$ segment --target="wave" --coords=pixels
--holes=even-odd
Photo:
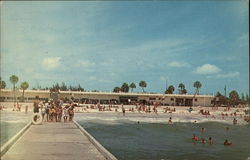
[[[201,117],[173,116],[168,115],[163,117],[164,116],[142,115],[131,115],[127,116],[117,115],[106,114],[108,115],[100,114],[94,114],[86,115],[85,113],[83,117],[81,114],[79,114],[74,118],[78,121],[94,121],[95,123],[106,124],[120,124],[125,122],[138,123],[136,122],[149,123],[168,123],[170,117],[172,117],[172,122],[174,123],[178,122],[179,123],[201,123],[214,122],[226,124],[232,124],[232,120],[212,119]],[[241,125],[245,125],[248,124],[243,121],[239,121],[238,124]]]

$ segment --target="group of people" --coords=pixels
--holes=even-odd
[[[69,121],[73,121],[74,115],[74,109],[75,105],[71,102],[70,102],[65,105],[64,105],[62,100],[59,100],[55,101],[51,100],[48,102],[47,103],[43,102],[40,101],[38,95],[35,100],[33,105],[34,107],[34,113],[41,113],[43,121],[52,122],[61,122],[63,117],[63,121],[65,122]]]
[[[212,137],[209,137],[207,141],[206,140],[205,138],[200,138],[197,136],[195,135],[197,134],[193,134],[192,139],[194,142],[198,142],[199,140],[202,144],[206,144],[206,143],[210,144],[210,145],[214,143],[212,139]],[[223,144],[223,145],[228,146],[232,145],[232,141],[231,143],[228,139],[226,139]],[[201,128],[201,132],[204,133],[205,132],[205,128]],[[230,130],[229,129],[229,127],[226,127],[226,131]]]
[[[169,113],[175,112],[177,110],[175,108],[171,109],[170,107],[166,107],[165,109],[164,107],[164,113],[167,113],[169,110]]]

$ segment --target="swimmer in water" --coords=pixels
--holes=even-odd
[[[140,124],[139,120],[138,122],[137,120],[137,124]]]
[[[172,124],[172,118],[170,116],[168,123],[171,124]]]
[[[193,140],[198,141],[199,139],[194,133],[192,139]]]
[[[230,142],[226,139],[224,143],[225,147],[226,146],[232,145],[232,142]]]
[[[205,144],[206,142],[207,141],[203,138],[201,138],[201,143]]]
[[[201,132],[204,132],[206,130],[203,128],[201,128]]]
[[[208,143],[211,144],[213,144],[213,142],[211,137],[209,137]]]
[[[234,117],[233,123],[234,125],[237,124],[237,121]]]

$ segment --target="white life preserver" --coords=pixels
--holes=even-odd
[[[42,115],[39,113],[35,113],[34,115],[33,113],[32,119],[32,123],[36,125],[41,124],[43,119],[42,120]],[[36,120],[35,121],[35,119],[36,119]]]

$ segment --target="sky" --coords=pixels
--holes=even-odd
[[[16,74],[19,78],[18,86],[25,80],[29,83],[30,89],[37,86],[48,87],[58,82],[60,85],[63,81],[68,85],[80,85],[86,90],[112,91],[114,87],[120,86],[125,82],[129,83],[134,82],[137,86],[134,92],[142,92],[138,83],[142,80],[147,82],[146,91],[163,93],[168,85],[174,85],[177,93],[179,83],[183,83],[189,93],[195,93],[193,83],[198,80],[202,83],[200,94],[214,94],[219,90],[222,94],[226,85],[228,92],[235,89],[240,93],[245,93],[249,91],[249,7],[249,1],[245,0],[203,1],[189,1],[99,1],[77,1],[73,2],[67,1],[19,2],[15,1],[1,2],[1,77],[6,83],[8,88],[12,87],[8,77]]]

